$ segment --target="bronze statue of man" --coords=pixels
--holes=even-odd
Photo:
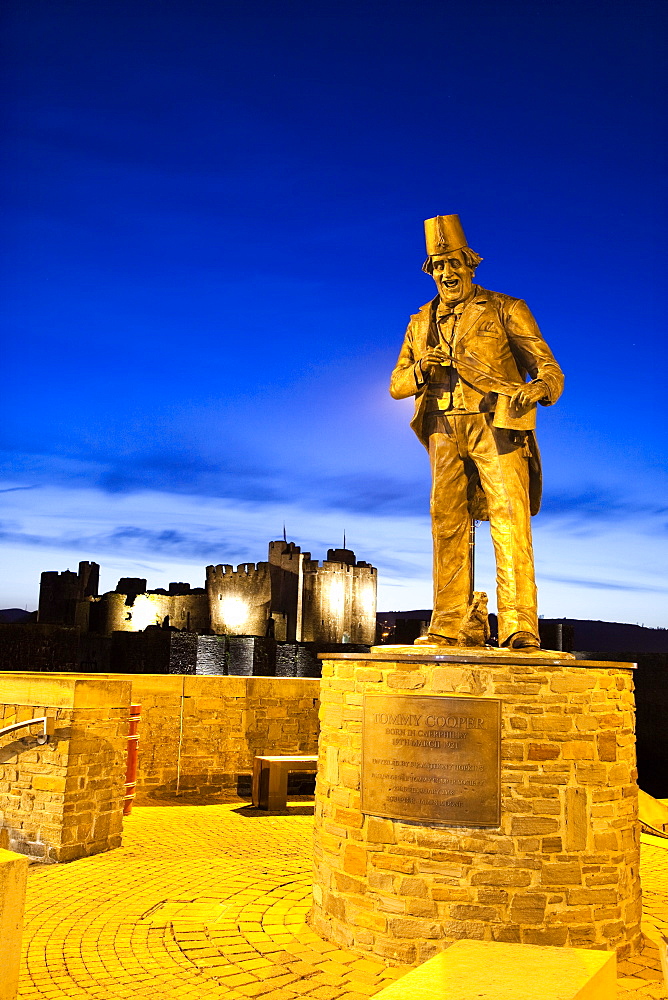
[[[536,404],[552,405],[563,389],[563,375],[525,302],[474,284],[474,273],[482,258],[469,247],[457,214],[425,220],[427,258],[422,268],[436,282],[437,296],[411,317],[389,389],[393,398],[417,397],[412,427],[429,452],[432,474],[431,507],[434,554],[434,604],[429,633],[418,643],[453,646],[471,599],[471,558],[469,539],[471,519],[489,519],[496,560],[499,645],[530,651],[540,647],[530,516],[540,507],[541,478],[539,454],[534,435]]]

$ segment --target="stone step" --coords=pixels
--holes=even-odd
[[[467,940],[460,940],[374,996],[376,1000],[512,1000],[614,1000],[616,993],[616,957],[615,952]]]

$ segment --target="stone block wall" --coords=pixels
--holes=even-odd
[[[479,664],[386,654],[326,659],[321,687],[321,730],[316,804],[314,905],[309,918],[314,929],[337,944],[402,963],[422,962],[458,938],[613,949],[625,957],[637,948],[640,937],[639,837],[634,732],[633,671],[625,664],[542,661],[528,658]],[[362,814],[360,807],[362,708],[365,693],[482,696],[502,699],[501,764],[501,826],[489,829],[393,820]]]
[[[225,636],[211,635],[202,635],[197,637],[196,666],[196,674],[206,676],[214,676],[227,675],[229,670],[229,656]]]
[[[207,796],[223,802],[237,799],[240,780],[246,789],[255,754],[313,754],[317,752],[318,730],[319,681],[315,679],[229,676],[169,676],[140,675],[132,677],[132,700],[141,703],[141,713],[136,804],[174,800],[178,795]]]
[[[293,643],[277,643],[276,654],[275,672],[277,677],[303,677],[320,678],[321,665],[317,657],[317,651],[315,644]]]
[[[319,678],[321,671],[320,653],[331,652],[369,652],[369,645],[356,643],[294,642],[278,641],[273,638],[254,636],[197,636],[196,670],[168,671],[182,673],[195,672],[199,675],[223,675],[307,678]],[[157,669],[145,672],[162,672]],[[126,669],[119,666],[118,671]]]
[[[230,635],[225,638],[228,654],[226,666],[226,673],[230,675],[247,676],[271,676],[276,674],[276,643],[274,639],[251,635],[243,636]]]
[[[110,668],[111,637],[86,632],[77,627],[67,627],[49,624],[28,623],[24,624],[0,624],[0,671],[108,672]]]
[[[131,686],[129,680],[113,680],[97,676],[84,677],[68,674],[0,673],[0,729],[15,722],[46,715],[55,718],[55,732],[49,743],[41,746],[27,729],[0,737],[0,826],[5,830],[10,850],[51,861],[68,861],[120,846],[121,842],[128,718]]]
[[[158,628],[149,628],[142,632],[116,631],[110,636],[111,650],[109,672],[121,674],[161,673],[168,674],[195,674],[198,646],[198,634],[190,632],[181,632]]]

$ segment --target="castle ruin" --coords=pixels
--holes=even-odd
[[[168,589],[148,590],[145,578],[121,578],[115,591],[98,595],[99,565],[81,561],[78,572],[43,572],[41,578],[38,620],[41,624],[79,626],[80,630],[108,634],[115,632],[139,632],[150,626],[170,626],[184,631],[233,636],[262,636],[280,641],[372,644],[375,640],[377,572],[369,563],[357,560],[352,549],[330,549],[322,565],[292,542],[282,540],[269,542],[268,562],[213,566],[207,566],[205,588],[191,588],[188,583],[170,583]]]

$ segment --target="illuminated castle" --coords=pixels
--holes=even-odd
[[[79,626],[82,630],[103,633],[119,631],[138,632],[149,626],[171,626],[191,632],[211,632],[221,635],[270,636],[280,641],[372,644],[375,640],[377,572],[373,565],[357,560],[352,549],[330,549],[322,565],[288,541],[270,541],[267,562],[252,564],[207,566],[205,588],[192,588],[186,583],[170,583],[168,590],[147,591],[146,579],[122,578],[115,591],[97,596],[98,565],[94,563],[79,563],[79,572],[42,572],[38,619],[40,623]]]

